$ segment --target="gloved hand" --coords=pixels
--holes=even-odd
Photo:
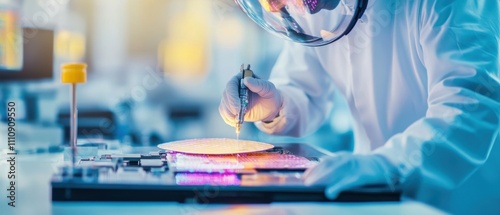
[[[247,111],[244,117],[244,121],[256,122],[257,121],[271,121],[277,116],[283,103],[281,94],[271,82],[265,80],[249,77],[245,77],[244,82],[245,86],[250,90],[250,96],[249,103],[247,107]],[[235,126],[237,122],[237,118],[240,108],[239,89],[238,91],[239,81],[241,78],[241,74],[238,74],[229,81],[224,91],[219,108],[219,112],[225,122],[231,126]]]
[[[353,188],[360,187],[364,185],[388,185],[391,187],[399,181],[396,167],[391,164],[387,159],[380,155],[356,155],[349,153],[339,153],[322,161],[316,166],[306,171],[303,176],[304,181],[306,185],[319,185],[326,186],[325,192],[325,196],[330,199],[335,199],[341,191],[347,190]]]

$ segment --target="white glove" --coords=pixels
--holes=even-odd
[[[249,77],[244,78],[244,83],[250,92],[249,103],[247,107],[247,111],[244,117],[244,121],[256,122],[257,121],[271,121],[277,116],[283,103],[281,94],[271,82],[265,80]],[[235,126],[237,122],[237,118],[240,108],[240,101],[238,88],[241,77],[241,74],[238,74],[229,81],[224,91],[219,108],[219,112],[224,121],[231,126]]]
[[[306,185],[317,185],[326,186],[325,192],[325,196],[330,199],[335,199],[341,191],[359,187],[366,185],[388,185],[391,187],[399,181],[396,167],[395,167],[381,155],[356,155],[348,153],[339,153],[322,161],[316,166],[306,171],[303,176],[304,181]]]

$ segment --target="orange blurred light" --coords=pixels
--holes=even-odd
[[[0,66],[10,69],[17,69],[22,67],[22,43],[22,39],[19,26],[17,20],[17,14],[13,11],[0,11]]]
[[[57,56],[69,60],[79,60],[83,58],[85,53],[85,38],[83,34],[75,32],[66,31],[62,30],[56,34],[55,43],[55,52]]]
[[[209,7],[209,2],[204,0],[177,2],[179,4],[185,4],[184,10],[178,12],[168,24],[167,29],[167,36],[160,45],[158,51],[158,58],[164,73],[178,77],[190,78],[191,77],[200,77],[206,74],[208,66],[208,53],[209,55],[208,44],[209,32],[207,28],[209,25],[207,18],[209,15],[199,10],[203,8]]]
[[[259,0],[259,3],[262,5],[263,9],[267,11],[268,12],[279,12],[286,4],[286,0]]]

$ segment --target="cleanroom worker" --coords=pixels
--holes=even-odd
[[[254,21],[266,30],[284,38],[288,39],[272,71],[270,81],[249,77],[243,79],[244,84],[253,92],[247,112],[244,117],[245,121],[254,122],[261,131],[278,135],[301,136],[314,132],[325,120],[332,106],[334,91],[338,91],[346,98],[355,121],[355,145],[353,153],[339,153],[323,160],[317,166],[304,172],[304,180],[307,185],[326,185],[325,195],[329,198],[334,198],[343,190],[371,184],[403,185],[403,192],[418,194],[424,185],[435,191],[428,193],[427,201],[444,201],[433,199],[432,195],[448,192],[452,193],[463,185],[492,155],[492,148],[499,142],[500,118],[499,44],[500,38],[500,3],[496,0],[383,0],[235,0],[241,9]],[[218,110],[226,123],[234,127],[240,106],[238,94],[238,84],[241,75],[236,75],[227,85]]]

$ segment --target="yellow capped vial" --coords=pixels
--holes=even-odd
[[[61,72],[61,82],[64,83],[68,83],[72,84],[77,83],[85,83],[86,81],[86,69],[87,65],[84,63],[66,63],[68,64],[63,64],[61,67],[62,71]]]

